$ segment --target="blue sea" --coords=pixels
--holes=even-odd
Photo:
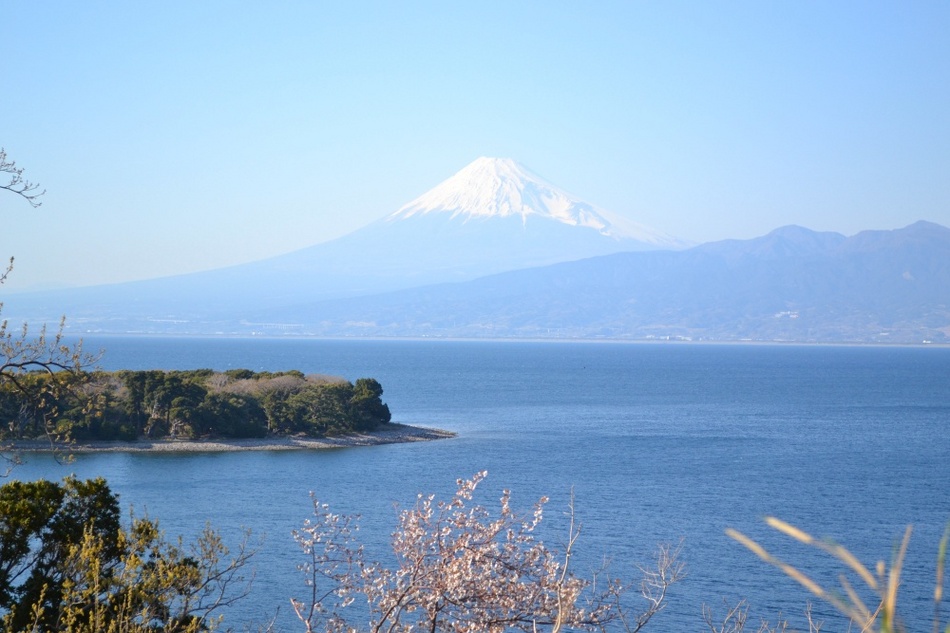
[[[106,476],[125,507],[158,518],[168,534],[191,538],[210,522],[233,544],[245,526],[264,539],[255,558],[256,578],[252,596],[226,613],[225,624],[238,629],[276,617],[281,630],[299,630],[288,601],[306,591],[296,565],[304,561],[289,533],[309,516],[312,494],[338,511],[360,514],[368,553],[385,559],[397,509],[411,505],[419,492],[450,496],[457,480],[487,469],[477,500],[492,509],[506,487],[526,512],[541,495],[549,496],[543,537],[554,546],[562,543],[571,491],[582,530],[576,569],[580,574],[610,558],[614,575],[634,577],[637,563],[648,563],[657,543],[681,543],[689,576],[672,590],[669,605],[647,630],[703,630],[702,604],[723,615],[725,604],[748,599],[751,623],[780,614],[807,631],[802,611],[809,596],[782,573],[766,565],[723,533],[727,527],[737,528],[832,589],[841,570],[826,557],[779,534],[762,522],[770,514],[845,545],[870,566],[890,557],[907,524],[914,528],[898,604],[913,630],[930,629],[937,544],[950,517],[950,349],[889,347],[252,339],[110,337],[85,340],[87,350],[103,348],[102,369],[216,369],[289,370],[380,380],[395,421],[455,431],[457,438],[432,442],[305,452],[80,455],[68,466],[35,454],[12,474],[19,479]],[[829,631],[846,628],[824,604],[814,604],[814,614]]]

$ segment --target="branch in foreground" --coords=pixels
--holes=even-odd
[[[51,449],[68,442],[69,436],[56,426],[63,406],[95,406],[82,397],[81,387],[88,379],[88,373],[98,358],[83,351],[82,340],[71,346],[64,341],[62,320],[55,335],[49,336],[44,326],[36,336],[31,335],[25,323],[19,332],[12,332],[6,320],[0,322],[0,396],[15,394],[14,398],[0,397],[0,408],[15,407],[18,411],[8,410],[3,412],[7,425],[3,435],[15,438],[28,432],[30,437],[44,436],[49,440]],[[0,453],[10,466],[17,464],[18,457],[0,445]],[[19,428],[24,424],[41,426],[42,428]]]
[[[395,564],[391,567],[367,560],[357,538],[357,518],[332,513],[327,505],[314,500],[314,516],[293,534],[308,559],[300,567],[309,591],[305,599],[292,599],[292,605],[307,631],[341,631],[404,632],[412,630],[500,633],[515,630],[534,633],[543,629],[556,633],[566,629],[594,631],[619,626],[632,633],[639,630],[664,607],[668,588],[684,576],[677,549],[661,548],[655,569],[645,570],[639,584],[607,579],[601,589],[596,580],[577,577],[570,566],[580,531],[575,522],[572,502],[567,545],[559,554],[535,537],[547,499],[541,498],[526,517],[512,510],[510,492],[504,491],[495,515],[472,501],[476,489],[487,473],[481,472],[469,480],[458,480],[458,490],[450,501],[436,501],[434,497],[419,495],[414,507],[401,511],[392,541]],[[640,611],[625,604],[625,595],[638,586],[647,606]]]
[[[0,147],[0,173],[5,173],[10,174],[7,184],[0,184],[0,189],[4,189],[22,197],[34,208],[41,206],[42,202],[38,202],[38,198],[45,194],[46,190],[38,191],[39,187],[39,183],[32,183],[22,177],[24,169],[16,167],[15,161],[8,160],[7,155],[4,149]]]

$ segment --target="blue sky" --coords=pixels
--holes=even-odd
[[[18,257],[7,291],[51,284],[91,284],[170,275],[263,258],[339,237],[395,210],[482,155],[513,158],[571,193],[649,226],[695,241],[755,237],[787,223],[840,232],[897,228],[922,218],[950,226],[950,2],[599,2],[592,6],[563,2],[164,2],[37,2],[4,2],[0,30],[5,63],[0,82],[0,146],[48,191],[38,211],[10,195],[0,196],[0,255]]]

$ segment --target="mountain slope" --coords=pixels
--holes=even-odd
[[[370,225],[338,239],[270,259],[212,271],[139,282],[53,292],[18,295],[8,308],[10,316],[49,321],[66,312],[71,320],[93,329],[101,327],[116,331],[159,331],[169,323],[200,323],[203,331],[211,324],[231,321],[263,306],[278,308],[324,299],[352,297],[442,282],[469,280],[491,274],[617,252],[688,246],[685,242],[608,213],[567,194],[509,159],[480,158],[429,192]]]
[[[282,320],[312,334],[342,336],[570,337],[606,337],[626,339],[672,338],[820,342],[950,342],[950,229],[930,223],[922,222],[894,231],[867,231],[848,238],[836,233],[818,233],[798,227],[785,227],[755,240],[717,242],[682,251],[624,253],[492,276],[461,284],[445,284],[379,296],[301,306],[280,315]]]
[[[354,282],[358,290],[334,289],[338,296],[350,295],[444,281],[461,281],[500,272],[625,251],[686,248],[689,243],[601,210],[560,190],[512,160],[482,157],[392,214],[339,239],[271,260],[267,264],[288,273],[301,270],[329,271],[329,275]]]

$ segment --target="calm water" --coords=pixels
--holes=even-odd
[[[950,349],[909,348],[737,346],[110,338],[87,341],[87,348],[104,348],[103,368],[300,370],[355,378],[379,378],[396,421],[457,431],[457,439],[428,443],[314,452],[171,455],[90,455],[64,467],[38,456],[14,473],[19,478],[105,475],[126,504],[160,519],[168,534],[192,536],[208,521],[234,539],[241,525],[264,535],[253,598],[226,617],[231,625],[264,620],[279,608],[283,630],[297,630],[287,599],[304,591],[295,563],[302,561],[288,533],[308,516],[310,491],[339,511],[361,513],[368,547],[383,557],[395,516],[394,503],[411,504],[418,491],[449,495],[457,478],[489,470],[480,501],[491,507],[504,487],[514,491],[516,505],[527,509],[540,495],[548,495],[548,538],[557,542],[571,488],[583,526],[582,564],[591,565],[610,555],[616,572],[629,572],[632,563],[648,561],[656,542],[682,540],[690,577],[674,590],[671,603],[651,630],[702,630],[701,605],[748,597],[756,619],[782,612],[800,627],[805,594],[722,533],[730,525],[758,539],[774,553],[801,565],[832,586],[838,570],[805,548],[789,543],[761,523],[762,516],[774,515],[845,544],[868,564],[888,556],[907,523],[915,526],[900,603],[918,630],[929,628],[936,546],[950,512]],[[815,605],[819,617],[832,617],[823,606]],[[844,629],[829,620],[826,630]]]

